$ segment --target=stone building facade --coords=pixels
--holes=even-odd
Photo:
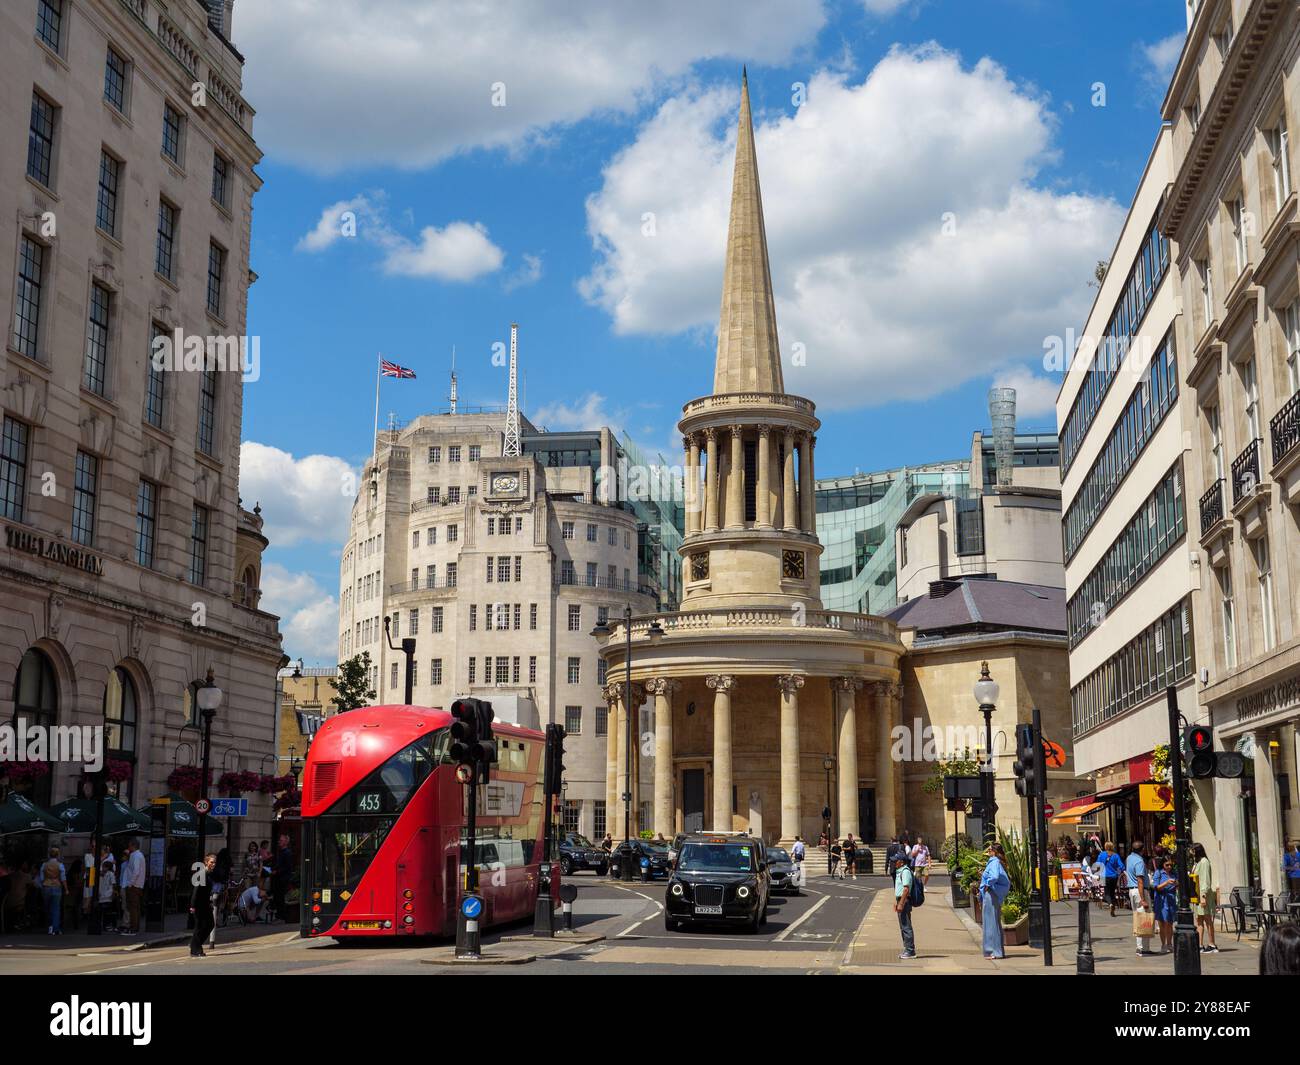
[[[111,756],[131,770],[113,789],[137,805],[160,793],[175,761],[197,757],[192,692],[210,668],[225,695],[213,729],[213,765],[228,752],[246,770],[273,751],[276,672],[282,658],[277,620],[256,606],[264,538],[260,513],[243,510],[238,495],[243,376],[235,360],[162,369],[151,357],[156,336],[199,338],[201,348],[227,352],[245,335],[251,205],[259,184],[251,109],[240,95],[242,59],[229,41],[230,5],[210,15],[201,4],[126,0],[18,0],[0,8],[1,123],[0,260],[6,267],[0,302],[7,340],[0,358],[0,516],[4,531],[0,562],[0,720],[106,726]],[[81,767],[63,763],[38,785],[38,798],[57,801],[74,793]]]

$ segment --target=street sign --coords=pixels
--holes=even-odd
[[[211,808],[211,803],[205,798],[201,798],[195,804],[196,810],[201,814],[207,814]]]
[[[221,797],[212,799],[210,809],[213,816],[224,818],[248,816],[249,800],[245,798],[227,797]]]
[[[461,907],[461,911],[468,920],[476,920],[482,912],[483,907],[483,903],[482,899],[476,896],[467,896],[462,900]]]
[[[1049,818],[1053,816],[1055,809],[1053,804],[1049,803],[1044,803],[1044,815]]]
[[[1044,737],[1043,742],[1045,764],[1049,768],[1064,768],[1066,760],[1066,755],[1062,746]]]

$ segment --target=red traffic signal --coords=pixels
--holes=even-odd
[[[1216,758],[1213,748],[1213,733],[1209,727],[1201,725],[1192,725],[1187,728],[1184,734],[1184,748],[1189,776],[1194,779],[1202,779],[1215,776]]]

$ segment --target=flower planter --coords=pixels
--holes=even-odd
[[[1024,914],[1012,925],[1003,924],[1003,940],[1005,946],[1027,945],[1028,941],[1028,932],[1029,914]]]

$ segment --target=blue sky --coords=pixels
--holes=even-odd
[[[308,0],[235,6],[234,41],[246,55],[245,94],[256,109],[264,186],[254,202],[249,332],[262,338],[262,378],[245,389],[242,496],[262,503],[270,537],[264,606],[283,615],[288,654],[329,662],[336,629],[337,559],[351,501],[339,484],[370,453],[376,352],[417,370],[417,381],[385,381],[381,413],[405,420],[444,404],[452,345],[456,346],[462,403],[502,404],[506,377],[490,355],[517,320],[528,416],[555,429],[610,424],[653,448],[673,448],[680,404],[710,390],[740,65],[748,65],[788,391],[811,397],[820,409],[819,476],[962,456],[986,418],[985,393],[994,380],[1021,388],[1023,427],[1052,427],[1055,384],[1040,367],[1044,338],[1080,328],[1095,290],[1088,285],[1096,260],[1107,258],[1158,128],[1160,101],[1186,25],[1181,0],[839,0],[758,0],[744,5],[674,2],[613,13],[559,1],[480,7],[460,0]],[[355,237],[340,233],[345,210],[357,217]]]

